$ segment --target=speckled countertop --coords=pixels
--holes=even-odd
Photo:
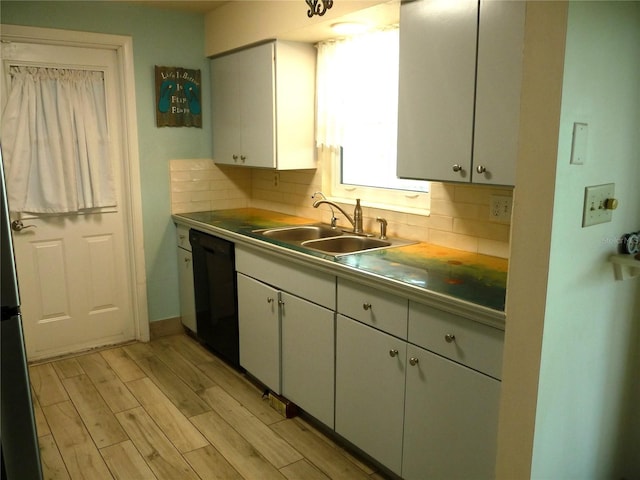
[[[363,279],[370,277],[383,286],[387,284],[412,298],[452,310],[500,328],[504,328],[504,312],[508,263],[506,259],[457,250],[425,243],[421,243],[336,257],[285,243],[262,236],[252,230],[293,225],[318,223],[312,220],[260,209],[234,209],[180,214],[172,216],[176,222],[256,246],[262,245],[273,251],[288,251],[299,260],[306,259],[308,263],[315,263],[327,269],[333,267],[336,274],[357,272]]]

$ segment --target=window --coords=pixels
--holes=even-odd
[[[318,43],[317,114],[317,145],[330,151],[330,174],[323,188],[334,197],[374,199],[378,202],[424,209],[429,208],[425,194],[428,190],[428,182],[400,179],[396,175],[398,86],[398,28],[396,27],[339,40]]]

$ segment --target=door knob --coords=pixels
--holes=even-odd
[[[392,357],[396,357],[398,354],[399,353],[397,349],[392,349],[389,351],[389,355]]]
[[[486,172],[486,167],[482,165],[478,165],[476,169],[477,173],[479,173],[481,174]]]
[[[13,231],[19,232],[25,229],[30,228],[36,228],[36,225],[24,225],[22,221],[23,220],[15,220],[11,223],[11,227]]]
[[[409,361],[410,365],[413,366],[417,365],[419,363],[419,359],[415,357],[411,357]]]

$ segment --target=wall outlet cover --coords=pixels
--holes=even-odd
[[[512,197],[505,196],[491,195],[490,200],[490,209],[489,216],[490,220],[506,223],[510,223],[511,219],[512,205]]]

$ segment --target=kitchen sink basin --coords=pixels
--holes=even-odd
[[[302,242],[310,240],[321,239],[329,237],[336,237],[342,235],[342,231],[327,226],[319,225],[305,225],[301,226],[296,226],[277,228],[268,229],[256,231],[264,236],[285,242]]]
[[[390,241],[367,237],[345,235],[343,236],[305,241],[302,246],[327,253],[337,255],[357,252],[379,248],[388,247],[392,245]]]
[[[326,224],[318,224],[314,225],[296,225],[256,230],[252,232],[267,238],[306,249],[337,257],[355,253],[411,244],[416,242],[393,238],[381,239],[370,236],[351,234],[340,229],[336,229]]]

